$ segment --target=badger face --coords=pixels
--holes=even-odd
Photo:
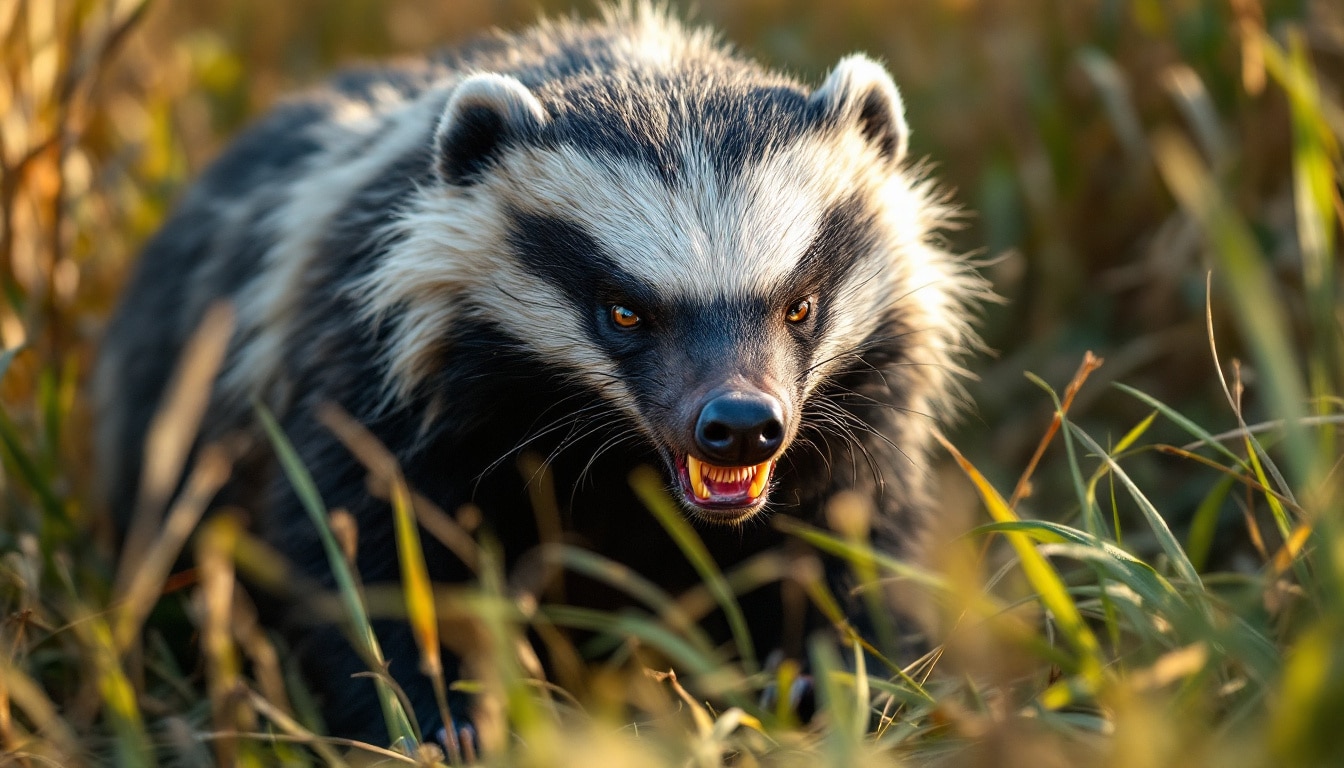
[[[764,506],[774,463],[798,432],[801,404],[807,394],[806,371],[814,355],[822,322],[818,295],[822,287],[809,280],[788,278],[774,290],[754,293],[707,290],[673,292],[609,264],[606,269],[570,286],[576,299],[582,294],[588,310],[587,332],[611,363],[608,381],[620,383],[616,403],[628,412],[660,454],[685,506],[703,519],[728,522],[742,519]]]
[[[746,64],[727,81],[713,66],[703,73],[664,61],[581,78],[563,88],[496,74],[472,75],[453,87],[434,137],[437,180],[399,220],[399,242],[357,290],[372,318],[399,325],[387,357],[390,398],[407,396],[450,358],[453,325],[466,317],[495,324],[532,354],[619,411],[662,458],[670,483],[691,515],[713,522],[740,523],[767,505],[775,465],[804,428],[809,405],[829,378],[855,364],[872,345],[904,345],[901,355],[930,378],[918,392],[937,392],[960,332],[953,260],[929,241],[947,212],[902,167],[908,135],[898,92],[882,66],[858,56],[843,60],[815,92]],[[913,394],[912,410],[929,406]]]

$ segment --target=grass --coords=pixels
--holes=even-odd
[[[320,606],[345,620],[378,670],[368,616],[407,616],[421,641],[423,669],[436,670],[439,637],[463,638],[471,675],[454,685],[475,694],[485,762],[500,765],[1125,765],[1332,766],[1343,760],[1344,536],[1339,472],[1344,380],[1339,262],[1344,19],[1329,2],[1043,3],[926,2],[896,11],[858,2],[817,9],[763,1],[703,11],[755,54],[813,77],[843,51],[862,47],[887,57],[904,88],[916,141],[979,214],[955,240],[996,257],[985,271],[1010,301],[985,323],[998,357],[979,364],[978,413],[942,440],[945,531],[924,563],[901,562],[866,546],[861,503],[838,500],[829,531],[777,520],[804,547],[850,560],[868,598],[890,594],[922,615],[934,650],[904,667],[871,646],[852,670],[836,650],[861,646],[811,560],[768,555],[721,573],[648,475],[630,479],[703,576],[702,587],[678,596],[582,549],[548,544],[543,560],[623,587],[643,609],[612,616],[553,604],[516,586],[468,514],[436,509],[407,486],[379,446],[336,412],[326,416],[394,504],[406,591],[362,589],[354,572]],[[134,560],[115,561],[90,470],[85,385],[95,338],[133,254],[190,176],[236,127],[290,85],[315,78],[338,59],[427,47],[431,18],[448,40],[490,21],[525,23],[528,13],[507,3],[431,7],[349,0],[313,13],[299,4],[208,5],[0,0],[0,254],[0,617],[0,766],[432,763],[389,680],[382,687],[389,739],[376,745],[329,740],[282,646],[260,626],[238,574],[260,584],[286,579],[283,562],[226,515],[198,521],[228,459],[205,455],[160,525],[145,526]],[[836,622],[835,633],[808,646],[822,715],[804,726],[785,698],[762,708],[762,689],[788,690],[800,670],[709,644],[694,620],[719,608],[732,619],[737,593],[782,578]],[[468,586],[428,584],[416,541],[433,534],[474,567]],[[349,560],[343,517],[304,493],[338,570]],[[609,662],[585,666],[560,630],[589,629],[606,639]],[[183,437],[165,426],[152,465],[180,467]],[[169,424],[195,423],[189,382]],[[196,565],[192,578],[169,574],[186,549]],[[284,469],[302,490],[307,471],[292,461]],[[547,680],[537,657],[566,659]],[[208,337],[196,373],[212,367]]]

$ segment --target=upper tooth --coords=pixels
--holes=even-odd
[[[724,483],[749,483],[749,494],[754,497],[761,495],[768,481],[772,463],[768,461],[757,465],[736,467],[720,467],[687,455],[687,467],[692,487],[698,498],[703,500],[711,497],[707,482]]]
[[[709,493],[705,483],[703,475],[706,465],[688,454],[687,458],[688,470],[688,474],[692,487],[693,491],[698,499],[709,499]]]
[[[771,463],[768,461],[754,467],[755,475],[749,488],[749,497],[754,498],[759,497],[763,492],[768,481],[771,467]]]

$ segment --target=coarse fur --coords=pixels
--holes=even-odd
[[[640,5],[607,10],[599,21],[549,21],[516,35],[497,35],[440,58],[342,75],[327,88],[283,103],[236,141],[199,180],[148,247],[109,329],[97,370],[98,450],[111,507],[124,529],[135,507],[146,432],[187,339],[213,301],[232,302],[237,325],[202,428],[202,443],[241,433],[253,440],[225,495],[253,515],[254,529],[312,580],[333,584],[319,538],[257,429],[255,400],[274,411],[330,508],[348,509],[358,524],[357,568],[366,584],[398,580],[390,509],[366,488],[366,470],[314,415],[326,402],[340,405],[394,452],[410,485],[449,512],[473,503],[512,567],[543,539],[516,456],[525,450],[545,460],[555,484],[564,538],[632,567],[674,595],[698,583],[696,571],[631,491],[628,476],[639,465],[660,467],[722,570],[785,542],[766,516],[787,515],[824,526],[827,502],[847,490],[872,501],[875,546],[899,556],[915,556],[932,506],[925,460],[931,429],[957,406],[961,357],[976,343],[967,321],[986,288],[966,263],[941,244],[953,211],[907,154],[908,132],[898,91],[882,66],[863,56],[846,57],[815,90],[740,57],[704,31],[688,29],[661,10]],[[692,425],[709,400],[723,393],[759,395],[774,408],[782,434],[767,493],[724,516],[675,486],[688,454],[699,454]],[[384,734],[364,665],[333,627],[315,625],[291,596],[281,612],[334,733],[375,740]],[[405,625],[379,623],[381,646],[426,731],[438,727],[437,707]],[[759,654],[797,641],[806,627],[785,621],[778,590],[761,589],[742,598]],[[436,581],[465,582],[469,569],[426,534],[426,558]],[[575,580],[564,593],[571,602],[610,609],[624,602],[614,590]],[[848,568],[833,563],[826,573],[837,595],[850,600]],[[627,306],[640,323],[631,330],[613,325],[611,312]],[[783,319],[804,301],[803,319]]]

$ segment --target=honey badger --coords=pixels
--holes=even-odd
[[[254,401],[274,411],[330,508],[346,508],[358,525],[357,569],[366,583],[396,581],[398,570],[390,509],[366,487],[366,470],[314,415],[323,404],[337,403],[394,452],[410,485],[446,511],[474,504],[511,565],[542,541],[525,474],[513,460],[524,449],[544,458],[554,481],[564,538],[628,565],[674,595],[698,582],[695,570],[630,488],[629,475],[639,465],[656,466],[723,571],[784,541],[770,514],[823,524],[828,501],[846,491],[871,499],[875,546],[900,556],[913,554],[931,507],[925,457],[931,429],[956,404],[960,358],[976,342],[967,323],[984,284],[939,238],[953,211],[907,154],[908,130],[899,93],[883,66],[859,54],[842,59],[815,89],[762,67],[657,9],[625,6],[591,21],[553,21],[514,35],[498,35],[435,59],[343,74],[324,89],[285,102],[245,133],[206,171],[147,247],[106,336],[96,374],[99,454],[111,507],[124,527],[136,502],[146,431],[188,337],[214,301],[232,302],[237,324],[203,424],[201,442],[240,432],[257,436],[224,495],[253,514],[254,529],[305,573],[330,587],[333,582],[316,532],[258,430]],[[336,734],[376,740],[385,733],[364,665],[336,630],[293,619],[282,622]],[[442,725],[406,626],[378,625],[382,648],[427,734]],[[778,590],[760,589],[741,600],[760,654],[789,636]],[[472,575],[456,557],[424,535],[432,579],[463,582]],[[614,590],[575,581],[565,599],[605,609],[623,604]],[[848,598],[847,567],[830,564],[831,589]]]

